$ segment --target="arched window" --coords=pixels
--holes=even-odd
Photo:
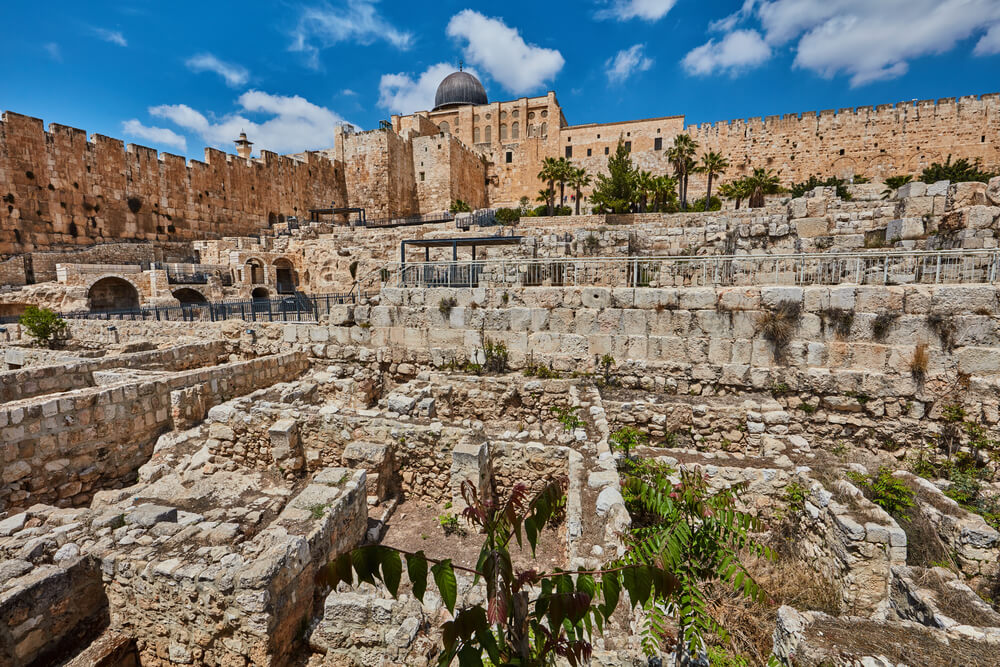
[[[529,124],[527,128],[527,136],[530,138],[535,136],[536,128],[536,126],[534,125]]]
[[[492,137],[491,126],[487,126],[485,129],[485,142],[488,143],[492,143]]]
[[[444,121],[439,124],[439,128],[442,133],[449,133],[450,131],[450,127],[448,123],[449,122]]]
[[[500,141],[506,141],[508,137],[507,136],[507,125],[503,123],[500,127]],[[516,123],[515,124],[514,124],[516,129]]]
[[[540,133],[542,137],[547,137],[547,123],[542,122],[541,127]]]
[[[520,132],[519,131],[519,122],[515,121],[512,125],[512,138],[518,141]]]
[[[501,112],[500,117],[501,120],[506,120],[507,116],[507,112],[506,111],[502,111],[504,112]]]
[[[473,142],[476,143],[480,143],[480,130],[477,126],[473,131]]]

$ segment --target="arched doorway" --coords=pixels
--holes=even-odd
[[[260,284],[265,282],[264,264],[259,259],[249,259],[246,264],[244,270],[245,279],[251,284]]]
[[[274,266],[276,273],[276,280],[277,292],[280,294],[294,294],[297,284],[294,268],[289,260],[284,258],[279,258],[274,262]]]
[[[177,290],[172,293],[175,299],[179,301],[182,306],[198,305],[207,303],[207,300],[203,294],[196,290],[191,288],[183,288]]]
[[[92,285],[89,291],[88,296],[91,311],[129,310],[139,308],[140,300],[137,289],[128,281],[117,277],[107,277],[99,280]]]
[[[254,288],[251,294],[252,299],[257,300],[264,300],[268,299],[270,295],[268,290],[262,287]]]

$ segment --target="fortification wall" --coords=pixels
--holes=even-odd
[[[47,133],[41,120],[6,111],[0,129],[0,255],[77,246],[122,239],[164,242],[254,234],[280,215],[302,215],[317,203],[342,198],[343,167],[311,153],[302,162],[264,151],[260,160],[245,160],[208,148],[202,163],[131,144],[97,134],[88,141],[84,131],[51,123]]]
[[[933,162],[944,162],[948,156],[980,160],[987,169],[1000,171],[1000,143],[995,139],[1000,133],[1000,94],[995,94],[893,104],[754,118],[689,126],[685,129],[699,144],[702,151],[717,151],[728,158],[731,166],[724,179],[738,178],[758,166],[773,169],[785,184],[806,180],[811,175],[851,177],[855,173],[875,180],[899,174],[917,174]],[[703,192],[703,176],[691,180]]]

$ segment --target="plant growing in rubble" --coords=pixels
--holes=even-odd
[[[571,432],[578,428],[584,427],[584,422],[575,414],[579,410],[578,406],[567,407],[557,406],[552,406],[550,409],[551,412],[567,432]]]
[[[643,518],[630,534],[627,554],[620,562],[624,564],[657,564],[675,577],[678,589],[667,602],[651,596],[644,605],[647,613],[643,635],[643,647],[651,654],[661,642],[673,636],[667,619],[674,618],[680,631],[674,646],[677,664],[689,664],[690,656],[703,656],[706,649],[706,637],[712,634],[725,640],[726,631],[709,613],[704,590],[709,581],[719,581],[732,586],[737,593],[754,600],[766,600],[766,594],[740,561],[741,553],[773,558],[772,551],[754,539],[753,534],[761,532],[763,527],[757,518],[736,508],[738,498],[746,489],[746,484],[738,484],[712,493],[700,471],[682,469],[672,482],[669,468],[643,468],[643,473],[627,475],[622,492]]]
[[[609,442],[613,450],[621,450],[626,460],[631,458],[631,450],[647,443],[649,438],[648,434],[631,426],[624,426],[611,433],[609,437]]]
[[[560,657],[573,667],[587,663],[590,657],[594,632],[600,632],[618,606],[622,589],[628,591],[630,603],[648,605],[671,598],[680,591],[678,578],[657,565],[643,562],[624,563],[602,570],[541,573],[534,570],[518,571],[513,568],[510,551],[514,541],[521,548],[525,540],[534,556],[540,536],[564,497],[567,479],[550,482],[530,500],[525,484],[516,484],[508,499],[496,501],[479,495],[474,485],[467,481],[462,483],[462,496],[468,506],[463,513],[464,518],[485,537],[475,567],[457,566],[449,559],[437,560],[426,557],[422,551],[411,553],[380,545],[366,546],[342,555],[321,571],[326,584],[381,581],[393,596],[398,596],[404,558],[413,595],[422,602],[430,575],[453,619],[443,623],[439,666],[450,665],[457,659],[460,665],[517,665],[524,667],[553,666]],[[457,571],[470,574],[486,584],[486,603],[457,608]]]
[[[36,340],[39,344],[52,349],[65,334],[68,324],[51,309],[28,306],[20,317],[19,322],[26,329],[29,336]]]

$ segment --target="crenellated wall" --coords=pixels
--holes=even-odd
[[[41,120],[6,111],[0,129],[0,256],[43,249],[68,248],[110,241],[135,240],[159,242],[192,240],[254,234],[289,215],[306,215],[307,209],[332,200],[344,201],[343,168],[326,157],[307,152],[299,160],[264,151],[260,160],[245,160],[214,149],[205,149],[205,161],[186,162],[184,158],[94,134],[89,142],[84,131],[52,123],[46,133]]]

